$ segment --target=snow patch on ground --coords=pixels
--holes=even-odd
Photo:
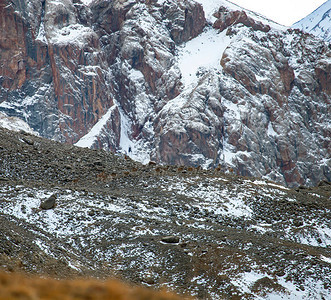
[[[120,148],[119,152],[128,155],[132,159],[141,163],[146,164],[150,161],[150,157],[148,148],[140,141],[132,139],[131,134],[132,130],[131,129],[132,126],[130,120],[119,105],[119,110],[121,122],[120,142],[119,144]]]
[[[212,15],[219,9],[219,7],[225,4],[225,1],[221,0],[196,0],[196,2],[200,3],[203,7],[205,14],[206,20],[212,23],[215,22],[216,18]]]
[[[139,125],[144,126],[146,123],[146,119],[148,119],[150,115],[154,113],[153,109],[153,105],[151,102],[150,97],[146,91],[145,83],[145,79],[143,73],[140,71],[132,68],[128,72],[128,76],[132,83],[134,85],[137,92],[134,98],[136,114],[136,117],[139,123]]]
[[[40,24],[38,35],[36,39],[36,40],[41,42],[45,44],[47,44],[46,32],[45,31],[44,24],[42,21]]]
[[[254,299],[263,300],[261,299],[280,300],[290,300],[313,299],[325,299],[324,297],[330,296],[330,292],[325,289],[322,283],[318,281],[306,280],[305,285],[305,290],[301,290],[295,285],[290,281],[286,280],[286,276],[273,278],[268,275],[264,273],[261,273],[254,271],[243,273],[240,277],[232,280],[231,283],[239,288],[242,292],[247,293],[251,292],[250,288],[259,280],[263,278],[268,278],[273,281],[277,283],[280,288],[281,286],[283,290],[277,291],[272,292],[262,291],[262,295],[256,293]],[[266,296],[263,295],[265,292]]]
[[[92,3],[94,1],[92,0],[80,0],[86,5],[88,5]]]
[[[278,135],[276,131],[274,129],[271,122],[269,122],[268,126],[268,130],[267,132],[269,136],[273,137],[277,137]]]
[[[199,207],[203,206],[206,211],[212,212],[216,215],[230,215],[236,217],[250,217],[252,213],[251,209],[245,202],[245,198],[249,195],[244,191],[240,192],[234,197],[233,191],[229,191],[225,189],[220,189],[212,185],[208,186],[188,180],[181,180],[168,185],[169,186],[164,187],[169,191],[174,191],[178,194],[188,196],[193,198],[197,203],[193,206]]]
[[[289,189],[281,185],[275,184],[270,182],[259,180],[249,181],[251,180],[246,180],[246,182],[252,183],[258,185],[265,185],[278,188],[286,190],[290,190]]]
[[[326,257],[322,255],[321,257],[321,261],[322,259],[323,261],[328,263],[331,264],[331,258],[327,257]]]
[[[250,291],[249,287],[255,282],[260,279],[264,277],[265,277],[265,275],[260,273],[254,272],[256,271],[250,271],[252,272],[247,272],[243,273],[241,277],[236,279],[232,279],[231,283],[239,288],[242,292],[246,292],[249,293]]]
[[[311,219],[311,220],[303,222],[303,225],[294,229],[290,227],[285,228],[286,236],[287,239],[296,241],[302,244],[317,247],[323,247],[328,248],[331,244],[331,235],[330,222],[321,223],[316,219]],[[330,211],[327,212],[330,214]]]

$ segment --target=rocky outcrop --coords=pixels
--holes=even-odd
[[[315,75],[317,79],[318,84],[322,91],[329,95],[331,95],[331,65],[329,61],[331,57],[331,52],[328,52],[327,58],[324,60],[319,60],[319,61],[315,68]]]
[[[212,70],[200,78],[197,84],[188,95],[182,94],[185,104],[178,107],[169,105],[163,109],[156,120],[155,160],[175,164],[186,164],[212,166],[220,165],[222,169],[230,168],[239,174],[247,176],[265,176],[273,180],[292,186],[300,184],[314,184],[325,177],[330,180],[330,161],[324,159],[330,155],[328,126],[324,119],[330,112],[330,95],[326,89],[329,48],[311,36],[299,34],[290,30],[282,33],[274,32],[264,34],[258,33],[250,27],[242,27],[241,23],[224,30],[227,34],[231,33],[233,40],[225,50],[220,61],[223,73],[216,73]],[[305,66],[299,60],[304,58],[310,61]]]
[[[3,109],[10,114],[14,114],[26,120],[30,126],[44,136],[68,142],[75,142],[81,136],[87,133],[91,127],[113,104],[107,82],[108,71],[103,61],[105,56],[101,51],[98,38],[91,28],[83,25],[89,21],[88,17],[91,12],[80,2],[65,1],[62,3],[50,1],[18,1],[3,1],[0,12],[2,21],[1,37],[3,46],[1,50],[1,100],[6,102]]]
[[[240,11],[225,3],[213,14],[216,19],[213,25],[207,24],[202,5],[190,0],[172,1],[93,1],[88,7],[80,1],[65,0],[61,1],[14,0],[1,2],[0,7],[1,28],[0,35],[0,110],[8,115],[21,118],[42,136],[60,141],[125,153],[135,159],[146,162],[152,160],[162,164],[171,164],[213,167],[224,170],[230,170],[242,175],[265,177],[292,186],[303,184],[312,185],[323,179],[330,180],[330,135],[325,116],[330,114],[330,46],[299,30],[283,29],[247,11]]]
[[[256,31],[269,32],[271,28],[270,27],[269,25],[266,25],[259,21],[255,20],[251,17],[249,17],[245,11],[230,10],[223,6],[219,8],[219,10],[213,15],[218,19],[214,22],[213,27],[220,30],[221,31],[228,28],[232,25],[241,24],[251,28]]]
[[[169,28],[170,34],[175,43],[180,44],[189,40],[195,37],[201,33],[205,26],[206,22],[203,9],[201,5],[191,1],[176,2],[170,1],[166,1],[162,8],[162,12],[168,21],[167,24],[167,28]]]
[[[155,138],[153,146],[152,159],[162,163],[164,161],[170,164],[199,166],[218,165],[220,161],[219,158],[219,151],[222,146],[224,127],[223,119],[224,113],[224,109],[220,103],[221,96],[219,91],[217,79],[211,74],[206,74],[194,91],[187,95],[182,96],[186,101],[180,98],[182,95],[171,101],[161,110],[156,119],[154,124],[155,132]],[[177,102],[184,102],[182,106],[177,107]]]
[[[48,198],[45,200],[41,201],[40,206],[41,209],[48,210],[54,208],[56,204],[57,195],[55,194],[52,195]]]

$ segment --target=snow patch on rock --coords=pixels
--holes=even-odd
[[[144,164],[146,164],[150,161],[150,157],[149,152],[145,147],[142,141],[137,141],[133,140],[132,135],[132,125],[129,119],[124,112],[120,106],[119,109],[120,116],[121,122],[120,144],[119,142],[120,149],[119,152],[127,155],[134,160],[138,161]]]
[[[39,134],[32,129],[26,122],[19,118],[15,117],[10,117],[5,114],[6,113],[0,112],[0,127],[15,131],[19,131],[21,130],[27,132],[27,133],[39,136]]]
[[[79,141],[75,143],[76,146],[83,147],[92,147],[92,146],[97,138],[100,134],[101,130],[103,129],[110,117],[111,117],[112,113],[116,107],[116,105],[113,105],[107,112],[104,116],[102,116],[100,120],[95,124],[87,134],[82,137]]]
[[[197,37],[187,43],[179,50],[178,57],[178,63],[182,76],[182,81],[184,84],[185,88],[191,88],[196,85],[199,77],[212,69],[221,70],[220,61],[224,51],[231,41],[231,37],[227,36],[225,31],[219,34],[216,29],[208,28]]]
[[[86,40],[92,36],[95,35],[94,31],[90,28],[82,25],[80,24],[71,24],[71,25],[61,28],[61,29],[54,32],[50,40],[50,42],[54,44],[61,45],[73,44],[81,48],[83,48],[86,44]]]

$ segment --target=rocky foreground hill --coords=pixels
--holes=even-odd
[[[116,1],[96,0],[88,6],[79,0],[5,0],[0,2],[0,111],[9,116],[19,117],[42,136],[64,142],[125,153],[142,162],[155,161],[162,164],[213,167],[233,170],[240,175],[266,178],[291,187],[302,185],[314,186],[322,180],[330,181],[330,92],[330,44],[302,31],[283,27],[227,1],[193,0],[168,1],[164,0]]]
[[[20,271],[58,278],[94,277],[99,278],[116,278],[154,288],[165,287],[176,292],[189,294],[199,299],[268,299],[280,297],[284,299],[329,299],[331,295],[331,184],[322,180],[317,187],[292,189],[264,180],[221,173],[220,169],[204,170],[200,168],[149,164],[143,165],[125,156],[112,154],[102,150],[93,150],[55,142],[22,132],[0,129],[0,270],[10,272]]]

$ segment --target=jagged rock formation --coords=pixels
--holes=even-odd
[[[21,117],[27,121],[29,125],[43,136],[69,142],[75,142],[79,136],[86,134],[90,126],[96,122],[107,110],[113,103],[107,81],[108,71],[105,62],[105,54],[101,51],[98,37],[90,27],[86,25],[91,17],[91,11],[78,1],[19,1],[2,1],[1,6],[1,64],[3,68],[1,72],[1,99],[3,110],[9,114]]]
[[[181,0],[176,2],[159,0],[139,1],[93,1],[88,7],[78,0],[54,0],[36,1],[14,0],[0,3],[1,33],[0,110],[8,115],[22,118],[42,136],[79,145],[124,152],[135,159],[143,161],[154,160],[158,163],[230,168],[239,174],[263,177],[291,186],[302,184],[313,185],[323,179],[331,180],[330,169],[330,130],[327,116],[330,115],[330,46],[318,39],[297,30],[282,28],[225,1],[219,1],[213,18],[204,13],[204,6],[208,1]]]

